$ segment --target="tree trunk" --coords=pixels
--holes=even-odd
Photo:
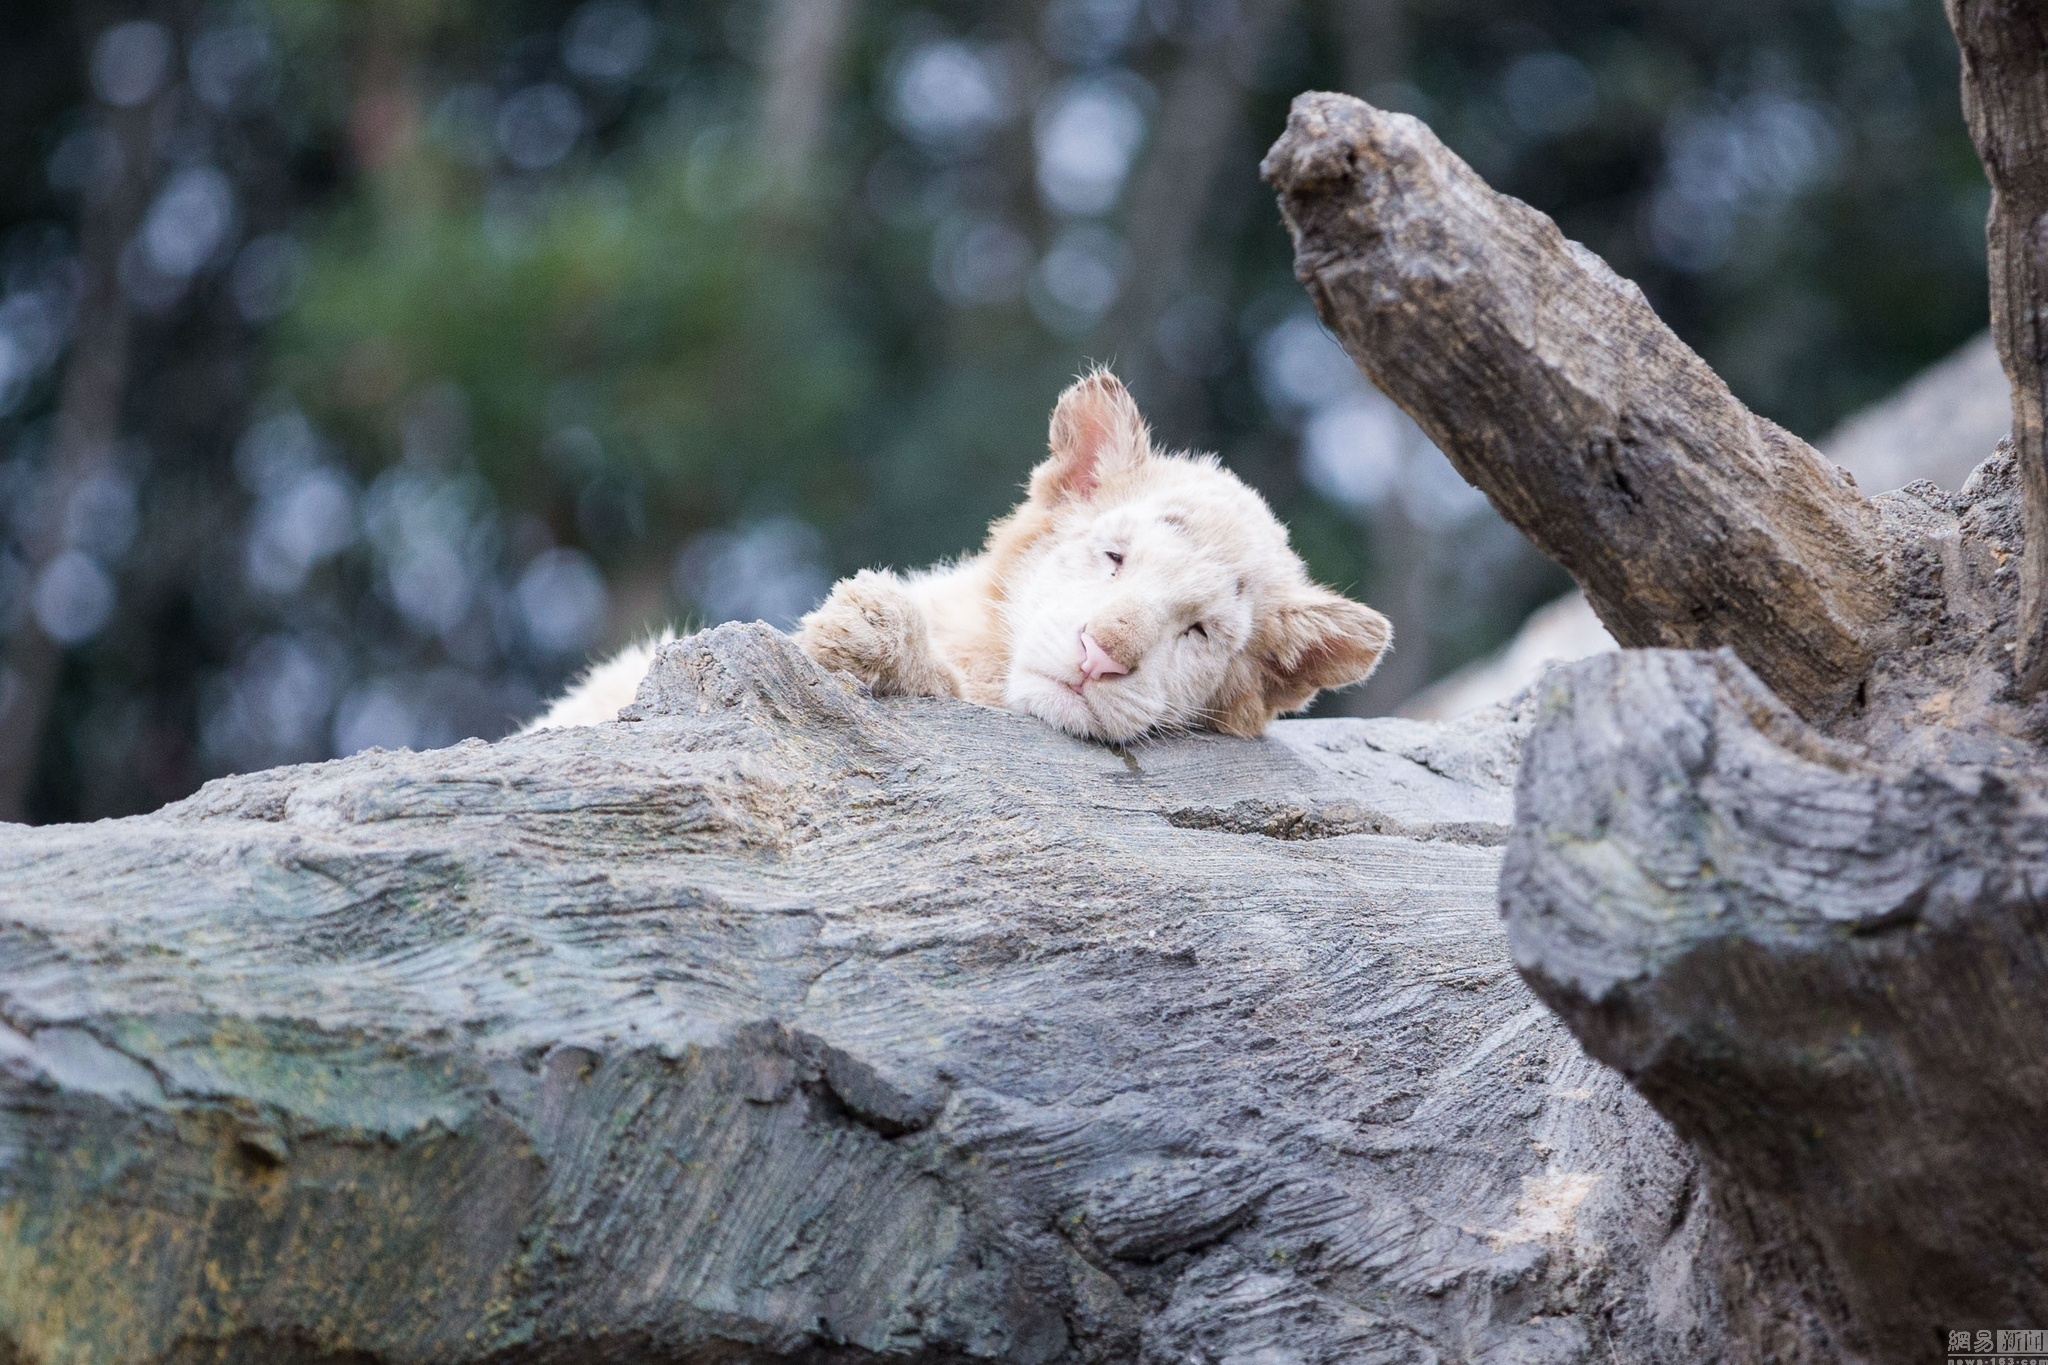
[[[2021,566],[2020,690],[2031,697],[2048,685],[2048,429],[2043,386],[2048,380],[2048,322],[2042,318],[2042,301],[2048,298],[2048,23],[2036,7],[2005,0],[1944,0],[1962,53],[1964,112],[1993,190],[1987,233],[1992,332],[2012,387],[2014,451],[2024,497],[2026,540]]]
[[[1697,1263],[1716,1283],[1734,1360],[1924,1362],[1947,1348],[1946,1331],[2048,1325],[2048,1203],[2024,1195],[2042,1186],[2048,1070],[2038,1062],[2048,978],[2039,896],[2048,802],[2039,746],[2047,714],[2018,668],[2039,625],[2032,584],[2039,460],[2021,438],[2030,373],[2012,359],[2017,436],[1953,495],[1924,482],[1871,498],[1803,443],[1752,414],[1657,320],[1640,293],[1530,207],[1491,191],[1418,122],[1339,95],[1303,95],[1265,167],[1295,237],[1298,274],[1361,368],[1410,413],[1508,518],[1571,571],[1620,643],[1701,651],[1623,651],[1557,670],[1540,685],[1500,897],[1517,967],[1594,1055],[1622,1071],[1697,1152],[1726,1253]],[[1994,281],[2031,320],[2034,283],[1994,251]],[[1975,24],[2009,24],[2037,38],[2031,9],[1984,6]],[[1998,45],[1957,18],[1966,53]],[[1971,117],[2007,104],[1978,88]],[[2016,210],[2004,194],[1992,232]],[[1998,68],[1979,56],[1973,81]]]
[[[1400,721],[1285,722],[1264,743],[1192,736],[1121,753],[1067,738],[1030,719],[950,701],[866,699],[763,626],[724,626],[664,650],[626,723],[232,777],[152,816],[90,826],[1,829],[0,1358],[23,1361],[1021,1361],[1712,1361],[1723,1329],[1719,1290],[1698,1268],[1725,1239],[1697,1194],[1693,1162],[1645,1103],[1583,1053],[1510,968],[1493,898],[1524,716],[1495,711],[1450,728]]]
[[[757,151],[782,193],[802,192],[826,137],[834,94],[838,88],[838,61],[854,16],[854,0],[776,0],[769,8],[769,26],[758,118]]]
[[[2048,1323],[2048,1201],[2015,1192],[2048,1188],[2048,1074],[2039,1045],[2048,1032],[2048,920],[2036,888],[2048,877],[2048,816],[2037,777],[2020,787],[1987,768],[1891,766],[1823,738],[1790,713],[1730,654],[1614,653],[1574,666],[1537,691],[1548,718],[1531,739],[1502,893],[1517,965],[1597,1057],[1623,1072],[1702,1154],[1717,1207],[1749,1252],[1719,1269],[1736,1331],[1757,1358],[1815,1362],[1939,1360],[1947,1331]]]
[[[1159,332],[1174,304],[1195,289],[1213,220],[1210,210],[1220,181],[1233,163],[1233,153],[1249,157],[1256,149],[1238,145],[1248,91],[1239,73],[1263,53],[1296,0],[1241,0],[1226,30],[1217,35],[1190,34],[1180,60],[1168,76],[1155,131],[1131,192],[1131,207],[1124,217],[1132,233],[1130,277],[1105,329],[1118,344],[1119,367],[1164,437],[1175,443],[1196,443],[1211,425],[1201,379],[1175,370],[1164,358]]]
[[[120,260],[142,219],[155,179],[151,100],[129,109],[96,108],[114,133],[122,154],[121,170],[102,199],[84,204],[80,227],[78,326],[66,364],[48,470],[43,479],[43,517],[29,550],[31,581],[68,548],[65,539],[66,512],[75,492],[108,463],[119,434],[128,385],[131,315],[120,277]],[[24,821],[66,648],[43,631],[31,614],[7,642],[4,670],[0,670],[0,821]],[[95,7],[80,27],[86,50],[107,16]]]

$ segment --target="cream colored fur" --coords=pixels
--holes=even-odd
[[[1379,613],[1313,584],[1264,500],[1210,457],[1159,453],[1123,384],[1100,369],[1082,378],[1061,397],[1051,421],[1050,457],[1033,472],[1026,501],[992,527],[981,554],[912,575],[867,570],[837,583],[825,603],[801,620],[795,639],[818,663],[856,676],[877,694],[951,696],[1032,714],[1070,733],[1118,743],[1177,728],[1257,736],[1277,714],[1303,707],[1319,690],[1364,680],[1391,641],[1388,623]],[[529,729],[606,719],[631,700],[655,646],[650,643],[598,666]]]
[[[627,647],[614,656],[586,670],[541,716],[528,723],[518,733],[595,724],[616,719],[618,711],[633,701],[639,685],[660,646],[675,640],[674,630],[665,629],[656,635]]]

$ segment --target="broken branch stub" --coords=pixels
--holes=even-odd
[[[1262,164],[1295,240],[1296,270],[1325,322],[1372,381],[1406,410],[1507,518],[1573,574],[1614,636],[1625,646],[1730,647],[1800,713],[1823,723],[1852,707],[1875,657],[1888,647],[1899,573],[1874,508],[1844,475],[1797,438],[1747,410],[1705,363],[1660,322],[1640,291],[1527,204],[1493,191],[1420,122],[1341,94],[1309,93],[1295,99],[1287,129]]]
[[[1946,10],[1962,53],[1962,107],[1993,192],[1987,230],[1992,332],[2012,389],[2014,450],[2024,498],[2025,546],[2021,569],[2018,692],[2031,697],[2048,685],[2048,412],[2044,412],[2043,378],[2048,378],[2048,332],[2041,307],[2048,298],[2048,27],[2036,6],[2003,0],[1946,0]]]

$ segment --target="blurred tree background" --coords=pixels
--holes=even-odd
[[[1337,707],[1377,712],[1492,646],[1565,584],[1352,368],[1312,318],[1257,162],[1299,89],[1342,88],[1422,117],[1496,186],[1536,204],[1634,281],[1751,405],[1811,438],[1982,328],[1985,186],[1958,114],[1956,52],[1934,0],[585,0],[160,0],[128,5],[12,0],[0,70],[0,819],[75,820],[148,810],[225,771],[506,732],[592,655],[656,624],[800,615],[838,575],[868,564],[916,565],[971,549],[1040,453],[1050,400],[1090,358],[1115,362],[1169,444],[1213,449],[1273,501],[1317,575],[1389,610],[1401,647],[1380,677]]]

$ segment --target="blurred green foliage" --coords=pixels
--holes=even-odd
[[[624,175],[550,185],[516,207],[487,210],[471,185],[413,206],[395,223],[355,208],[322,234],[302,300],[278,333],[279,377],[373,466],[401,457],[404,442],[391,412],[430,384],[456,384],[472,413],[475,466],[510,501],[546,511],[568,538],[577,536],[576,492],[593,480],[624,480],[645,508],[629,520],[632,539],[645,538],[649,518],[671,527],[665,539],[718,522],[761,488],[808,506],[844,499],[844,473],[816,457],[845,435],[850,409],[877,386],[877,362],[870,339],[834,298],[831,279],[793,233],[777,235],[738,215],[709,215],[692,207],[715,152],[700,147],[693,155],[638,158]],[[628,548],[589,524],[591,549],[609,558]]]

